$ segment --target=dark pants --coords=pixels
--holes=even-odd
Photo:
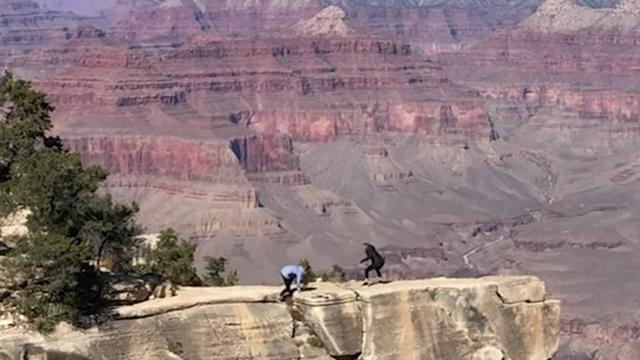
[[[378,276],[378,277],[382,277],[380,270],[384,265],[386,260],[382,259],[381,260],[375,261],[371,263],[372,264],[368,266],[365,271],[365,279],[369,279],[369,274],[370,272],[375,270],[375,271]]]
[[[296,274],[293,274],[288,277],[286,277],[282,276],[283,281],[285,286],[285,289],[280,293],[280,297],[284,297],[287,292],[289,296],[293,296],[293,291],[291,290],[291,286],[293,282],[296,278]]]

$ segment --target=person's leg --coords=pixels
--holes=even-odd
[[[375,269],[374,264],[370,264],[365,270],[365,279],[364,283],[365,285],[368,284],[369,278],[369,273]]]
[[[373,267],[374,265],[374,268],[378,277],[378,278],[382,279],[383,278],[380,270],[384,265],[385,262],[384,259],[380,259],[379,261],[374,262]]]
[[[280,293],[280,297],[286,296],[284,295],[287,294],[290,296],[292,295],[291,286],[292,283],[294,278],[292,277],[286,277],[282,276],[283,281],[285,286],[285,289]]]

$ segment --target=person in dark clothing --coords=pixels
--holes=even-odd
[[[365,272],[365,280],[364,284],[367,285],[369,281],[369,273],[375,270],[375,271],[379,278],[383,278],[380,270],[385,264],[385,260],[383,256],[379,254],[379,253],[374,246],[368,243],[364,243],[365,247],[366,258],[362,259],[360,263],[368,262],[370,259],[371,263],[366,269]]]
[[[293,265],[285,265],[280,271],[285,287],[280,294],[281,299],[288,295],[289,296],[293,296],[293,290],[290,288],[294,280],[296,281],[296,288],[299,292],[302,287],[302,279],[304,274],[304,270],[301,266]]]

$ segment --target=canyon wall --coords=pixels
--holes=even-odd
[[[279,289],[266,287],[206,288],[186,288],[179,291],[176,297],[150,301],[131,306],[115,309],[116,320],[97,328],[85,331],[67,329],[62,325],[53,336],[46,337],[17,330],[0,331],[0,359],[106,359],[110,360],[163,359],[271,359],[275,360],[302,359],[363,359],[500,360],[504,358],[516,360],[546,360],[552,357],[558,346],[560,305],[558,301],[545,299],[544,283],[533,277],[490,277],[478,279],[438,279],[378,284],[371,287],[361,287],[351,283],[342,284],[314,283],[316,289],[296,294],[292,305],[274,302]]]
[[[27,0],[0,0],[4,23],[0,23],[0,62],[48,93],[57,110],[53,115],[55,130],[86,164],[103,164],[112,174],[103,188],[120,201],[137,201],[140,205],[139,220],[149,233],[171,226],[198,244],[198,260],[207,255],[227,256],[243,282],[263,282],[278,265],[309,257],[320,270],[339,263],[356,279],[363,274],[353,263],[361,256],[363,237],[378,245],[387,258],[386,272],[392,279],[425,276],[467,276],[494,273],[543,275],[555,297],[565,299],[562,338],[604,358],[634,359],[637,353],[638,261],[637,229],[640,164],[636,156],[639,113],[637,10],[633,1],[548,1],[527,20],[540,1],[319,0],[192,1],[118,0],[102,14],[90,18],[44,9]]]
[[[322,2],[335,4],[344,7],[354,27],[377,33],[393,34],[408,40],[414,44],[426,54],[436,54],[446,52],[456,52],[469,47],[489,37],[494,30],[513,27],[521,22],[534,12],[539,3],[537,0],[514,3],[491,1],[482,2],[470,1],[453,1],[445,2],[423,1],[379,1],[375,2],[352,0],[326,0]]]
[[[637,27],[640,22],[637,4],[631,1],[623,1],[610,6],[596,9],[570,1],[559,1],[551,0],[546,2],[518,28],[497,31],[476,46],[470,47],[455,55],[443,54],[439,62],[454,81],[468,85],[478,90],[488,99],[501,101],[505,104],[519,104],[527,108],[535,127],[569,134],[573,131],[585,131],[589,133],[603,133],[607,136],[631,136],[639,131],[638,89],[632,79],[637,75],[638,70],[635,64],[640,56],[637,47],[639,37]]]

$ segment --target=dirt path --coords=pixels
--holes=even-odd
[[[480,251],[486,249],[506,240],[508,239],[503,236],[496,239],[484,244],[469,251],[463,255],[463,260],[467,268],[477,271],[478,269],[471,261],[471,257]]]

